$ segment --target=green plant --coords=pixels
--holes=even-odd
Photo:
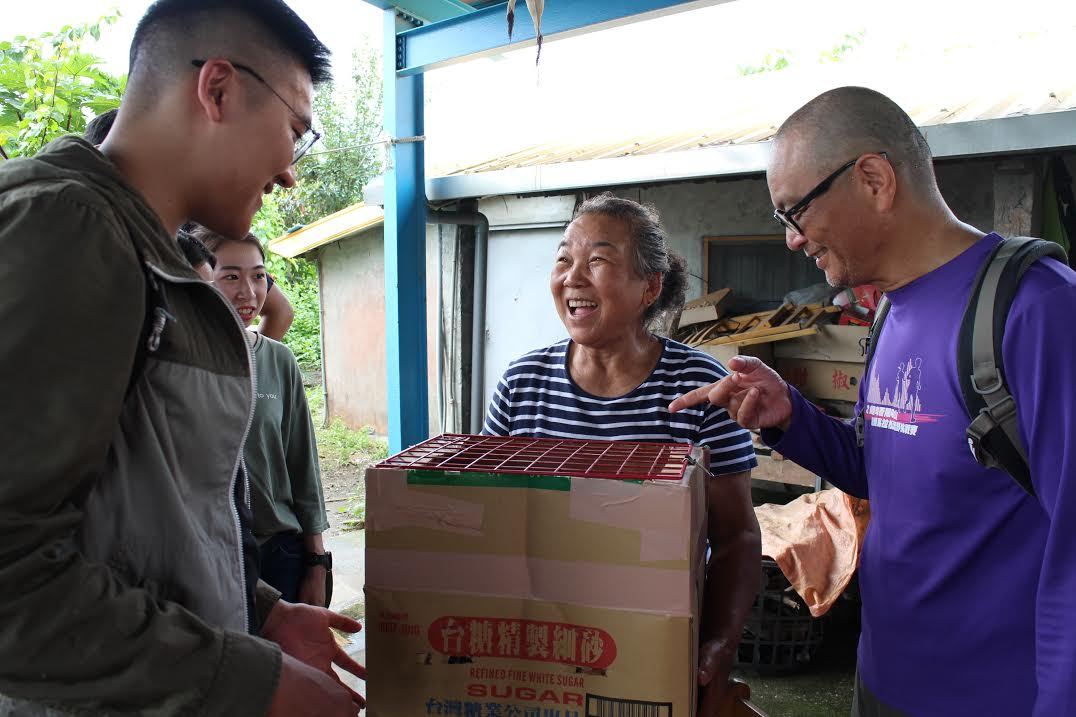
[[[380,51],[371,45],[358,50],[352,55],[350,81],[329,83],[319,88],[314,99],[314,110],[323,138],[297,166],[298,184],[294,189],[278,196],[282,232],[295,225],[305,225],[361,201],[363,186],[381,170],[381,150],[375,143],[381,132],[382,84],[380,68]]]
[[[351,429],[340,418],[334,418],[328,427],[320,430],[317,436],[319,453],[324,460],[334,462],[338,467],[368,463],[386,458],[388,454],[387,441],[376,436],[373,428],[368,426],[358,431]]]
[[[366,427],[358,431],[351,429],[337,417],[328,427],[317,431],[318,446],[323,467],[340,468],[349,467],[358,468],[385,458],[388,454],[387,441],[376,436],[372,427]],[[339,526],[345,530],[363,529],[365,525],[365,494],[361,491],[350,496],[337,511],[343,516]]]
[[[738,73],[742,76],[778,71],[782,70],[790,66],[790,61],[791,53],[786,50],[778,50],[767,52],[763,59],[761,64],[755,65],[738,65]]]
[[[284,341],[294,353],[301,368],[306,370],[319,369],[321,365],[320,328],[320,305],[317,277],[311,279],[281,281],[282,288],[290,299],[294,312],[294,319],[289,331],[285,334]]]
[[[862,44],[866,30],[861,30],[854,33],[846,33],[842,39],[841,43],[821,53],[819,61],[823,63],[828,63],[839,62],[849,53]]]
[[[353,496],[337,511],[343,516],[339,526],[345,530],[357,530],[365,528],[365,496]]]
[[[100,39],[102,25],[113,25],[120,15],[117,11],[93,23],[66,25],[56,32],[47,32],[33,38],[18,36],[12,40],[0,42],[0,148],[9,156],[31,156],[60,135],[83,132],[89,119],[119,105],[126,86],[126,76],[113,76],[101,69],[102,59],[84,50],[83,45],[90,39]]]
[[[352,72],[348,82],[327,84],[319,88],[314,99],[316,122],[323,135],[322,141],[296,166],[298,185],[287,192],[275,192],[267,197],[253,223],[253,231],[266,245],[292,228],[307,225],[361,201],[363,187],[381,169],[380,150],[372,143],[381,131],[381,92],[380,53],[373,46],[355,52],[352,59]],[[267,255],[267,268],[291,300],[296,317],[284,339],[304,369],[320,368],[320,306],[316,265],[302,259],[290,259],[276,255],[269,251]]]
[[[308,406],[315,426],[321,426],[323,420],[325,407],[324,396],[320,383],[311,383],[307,381],[307,377],[304,374],[304,380],[305,390]]]

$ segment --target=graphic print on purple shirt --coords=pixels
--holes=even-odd
[[[864,411],[864,416],[869,426],[892,431],[913,437],[917,435],[921,424],[937,422],[945,418],[944,414],[931,413],[923,407],[923,357],[913,354],[897,364],[895,382],[883,388],[879,375],[881,362],[875,357],[870,368],[870,376]],[[930,406],[929,392],[925,395]],[[882,367],[882,373],[889,367]]]

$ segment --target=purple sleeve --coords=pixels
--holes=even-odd
[[[1006,326],[1003,355],[1006,379],[1017,405],[1020,433],[1029,458],[1031,479],[1049,525],[1036,601],[1036,668],[1038,692],[1034,716],[1076,715],[1076,630],[1071,619],[1076,608],[1076,431],[1076,347],[1070,327],[1076,304],[1076,286],[1069,284],[1032,296],[1022,303],[1019,293]]]
[[[868,498],[868,489],[862,449],[857,445],[854,427],[848,423],[826,415],[809,403],[795,388],[788,386],[793,410],[789,430],[783,433],[776,429],[764,429],[761,434],[765,442],[791,460],[826,480],[843,491],[857,497]]]

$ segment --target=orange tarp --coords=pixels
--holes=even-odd
[[[762,535],[762,553],[773,558],[793,586],[806,602],[813,616],[818,617],[826,613],[848,585],[858,565],[860,553],[870,514],[868,501],[852,497],[832,487],[819,492],[804,495],[785,505],[766,504],[755,508]]]

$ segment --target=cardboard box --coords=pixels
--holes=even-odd
[[[765,364],[772,365],[774,358],[774,343],[761,343],[744,346],[739,346],[735,344],[702,344],[696,348],[707,353],[717,359],[721,364],[727,368],[729,360],[736,355],[753,356],[760,358]]]
[[[859,384],[864,367],[862,363],[786,358],[776,358],[774,367],[782,377],[808,398],[850,401],[854,402],[858,399]]]
[[[369,716],[374,717],[421,717],[425,715],[579,717],[628,714],[650,717],[693,717],[705,536],[705,491],[702,471],[691,466],[672,479],[639,481],[576,476],[566,469],[511,475],[504,466],[527,466],[527,461],[504,459],[500,470],[430,470],[417,463],[406,467],[409,453],[452,438],[545,451],[550,444],[571,445],[585,442],[442,436],[367,469],[366,592]],[[662,444],[586,442],[591,447]],[[696,448],[691,451],[705,466],[706,452]],[[437,460],[451,451],[436,449]]]
[[[829,325],[819,325],[817,334],[779,342],[773,347],[776,358],[792,358],[853,363],[863,363],[865,342],[869,329],[865,327]]]
[[[731,293],[730,289],[725,288],[709,293],[685,304],[679,318],[678,326],[682,328],[687,326],[719,319],[724,314],[721,306]]]

